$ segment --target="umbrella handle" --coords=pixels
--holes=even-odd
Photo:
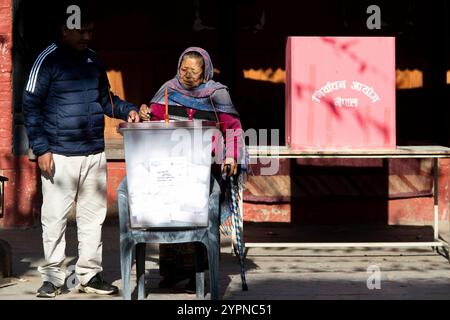
[[[228,177],[231,171],[231,164],[226,164],[225,167],[226,169],[226,173],[227,177]]]

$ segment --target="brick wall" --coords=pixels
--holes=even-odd
[[[4,216],[0,220],[0,227],[26,227],[35,225],[37,221],[39,209],[37,204],[39,203],[38,195],[36,164],[29,161],[27,157],[14,157],[12,153],[13,139],[13,114],[12,91],[12,0],[0,0],[0,174],[7,177],[9,181],[5,183],[5,191]]]
[[[0,0],[0,155],[11,152],[12,144],[12,77],[12,58],[11,54],[12,40],[12,0]]]

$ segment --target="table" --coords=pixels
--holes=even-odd
[[[287,159],[304,158],[314,158],[318,159],[333,158],[345,158],[372,159],[381,158],[385,159],[394,158],[428,158],[433,159],[433,171],[434,175],[433,180],[434,214],[433,224],[434,234],[434,241],[428,242],[367,242],[325,243],[245,243],[245,248],[281,248],[285,247],[296,248],[368,248],[415,247],[432,247],[434,248],[443,247],[448,250],[450,244],[439,237],[439,213],[438,188],[439,158],[450,158],[450,148],[439,146],[400,146],[393,150],[293,150],[285,146],[271,146],[267,147],[255,146],[249,148],[249,155],[250,159],[265,158]]]

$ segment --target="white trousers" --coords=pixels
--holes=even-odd
[[[67,274],[61,268],[65,258],[65,234],[68,216],[75,202],[76,205],[76,215],[78,242],[78,258],[75,269],[78,280],[84,285],[96,274],[102,271],[102,251],[101,232],[107,209],[106,186],[107,171],[105,153],[104,152],[93,155],[85,156],[66,156],[54,154],[55,172],[53,179],[49,179],[41,175],[42,185],[43,203],[41,213],[41,218],[43,234],[43,244],[45,259],[45,263],[38,268],[42,275],[43,281],[50,281],[56,286],[63,286]]]

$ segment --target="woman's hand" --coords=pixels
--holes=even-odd
[[[226,158],[224,162],[223,171],[226,172],[227,165],[230,165],[230,169],[231,168],[228,174],[226,175],[229,177],[232,175],[236,175],[237,173],[237,164],[235,159],[233,158]]]
[[[151,119],[151,108],[149,108],[146,104],[142,104],[139,111],[139,116],[142,121],[150,121]]]

